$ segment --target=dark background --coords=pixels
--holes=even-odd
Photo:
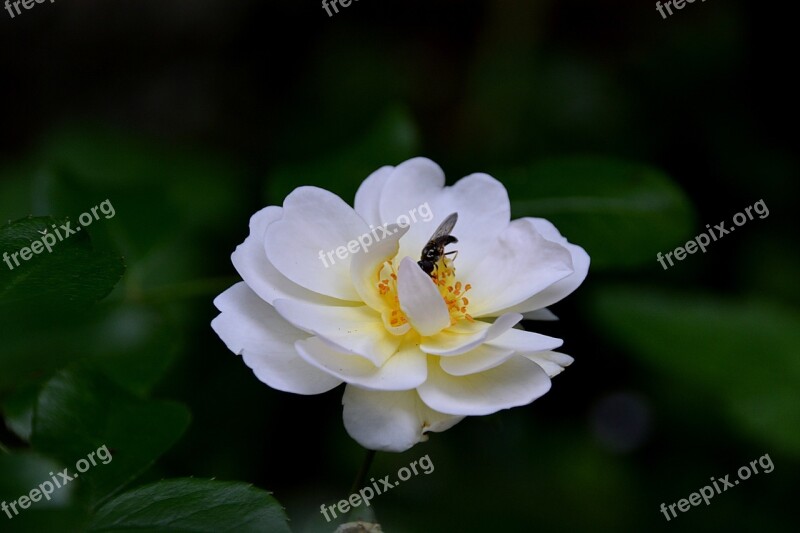
[[[326,531],[318,506],[345,497],[364,453],[343,431],[339,389],[314,398],[283,394],[265,387],[210,330],[213,297],[237,280],[228,255],[247,236],[249,216],[266,204],[279,204],[292,187],[313,183],[334,190],[351,203],[356,185],[372,170],[417,155],[431,157],[452,180],[473,172],[489,171],[500,180],[545,158],[614,157],[660,170],[683,191],[687,214],[674,224],[683,235],[657,247],[638,246],[646,260],[603,261],[574,295],[553,307],[560,322],[526,324],[531,329],[563,338],[576,363],[554,380],[553,390],[533,405],[466,421],[401,455],[379,454],[371,473],[379,478],[428,453],[436,472],[416,477],[373,502],[385,531],[520,531],[615,530],[790,531],[797,523],[793,500],[800,456],[798,379],[797,184],[795,14],[779,3],[696,1],[663,21],[652,2],[397,1],[359,0],[330,18],[317,2],[196,1],[58,1],[36,5],[13,19],[0,11],[0,113],[0,218],[3,222],[30,215],[73,216],[109,197],[118,213],[94,238],[115,241],[113,227],[127,228],[129,239],[115,242],[127,261],[126,275],[110,297],[126,331],[139,323],[143,358],[130,364],[159,368],[138,393],[184,402],[192,413],[192,424],[176,446],[136,483],[183,476],[247,481],[274,493],[299,531]],[[762,198],[771,212],[667,271],[658,266],[654,253],[668,251]],[[662,502],[670,504],[767,453],[776,466],[668,523],[658,509]],[[617,235],[589,242],[566,220],[566,237],[595,254],[615,247]],[[0,401],[45,380],[56,364],[0,391]],[[97,353],[114,351],[130,337],[102,337]],[[7,429],[0,435],[13,451],[28,444]],[[527,193],[535,199],[539,184],[531,182]],[[587,190],[603,189],[601,176]],[[36,335],[48,339],[48,325]]]

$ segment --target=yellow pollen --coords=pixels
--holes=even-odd
[[[392,327],[398,327],[402,326],[408,322],[407,318],[400,308],[397,290],[397,274],[393,262],[385,261],[378,272],[378,281],[377,286],[380,294],[391,311],[388,321]]]
[[[472,288],[471,284],[462,285],[462,282],[456,280],[455,268],[452,260],[446,257],[443,257],[437,262],[433,277],[448,308],[451,320],[451,325],[455,324],[461,320],[467,320],[473,323],[474,319],[467,313],[467,307],[469,303],[466,293]]]
[[[464,284],[456,279],[456,271],[452,260],[442,256],[436,264],[434,271],[431,277],[438,289],[447,307],[450,318],[451,326],[462,320],[474,322],[473,318],[467,311],[470,302],[466,295],[472,287],[470,283]],[[386,318],[387,324],[393,327],[400,327],[408,323],[407,315],[400,309],[397,287],[397,274],[393,259],[383,263],[376,274],[376,285],[380,294],[390,311]]]

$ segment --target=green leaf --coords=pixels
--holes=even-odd
[[[45,217],[31,217],[15,221],[0,227],[0,254],[8,254],[0,265],[0,310],[17,310],[22,303],[29,306],[39,303],[60,303],[79,304],[97,301],[106,296],[120,279],[125,268],[121,257],[109,251],[94,248],[87,232],[75,221]],[[61,226],[68,224],[75,233],[68,236]],[[26,256],[31,255],[26,262],[21,251],[27,249]],[[41,251],[35,255],[31,250],[32,245]],[[60,241],[56,235],[60,235],[64,239]],[[45,244],[49,245],[51,252],[46,248]]]
[[[584,247],[592,258],[592,269],[629,268],[655,262],[656,254],[660,251],[670,250],[692,236],[693,211],[685,195],[669,178],[660,171],[638,164],[607,158],[580,157],[548,160],[529,167],[493,174],[505,184],[509,192],[513,217],[541,217],[552,221],[570,241]]]
[[[0,214],[2,214],[2,221],[7,221],[25,217],[32,214],[32,197],[33,181],[29,177],[34,174],[37,164],[32,158],[19,161],[8,161],[0,160]]]
[[[147,485],[122,494],[99,509],[90,524],[89,531],[96,532],[122,531],[199,532],[215,533],[221,531],[282,533],[290,531],[284,511],[280,504],[267,492],[243,483],[192,479],[174,479]]]
[[[279,167],[269,176],[267,200],[273,204],[280,204],[286,196],[300,184],[317,186],[329,190],[349,202],[353,199],[359,185],[373,172],[382,166],[395,165],[415,155],[418,147],[418,133],[408,113],[399,109],[393,109],[386,112],[378,121],[363,137],[350,142],[344,147],[323,158]]]
[[[51,481],[54,474],[62,471],[63,466],[57,462],[34,453],[25,452],[8,455],[0,455],[0,501],[9,503],[8,509],[12,516],[10,519],[4,512],[0,512],[0,520],[3,532],[74,531],[82,530],[85,526],[87,512],[73,505],[75,486],[67,485],[59,487]],[[31,501],[27,509],[22,509],[17,502],[15,514],[10,504],[17,501],[22,495],[30,498],[32,490],[38,490],[33,495],[38,501]],[[43,489],[49,494],[46,498],[42,492]]]
[[[47,217],[23,219],[0,227],[0,256],[5,253],[13,268],[9,269],[5,261],[0,262],[0,336],[3,340],[3,349],[0,353],[0,391],[33,380],[40,380],[56,369],[83,355],[79,349],[70,350],[65,341],[83,330],[86,320],[92,312],[92,304],[106,296],[120,279],[125,268],[121,257],[114,252],[94,246],[86,231],[76,232],[51,246],[52,253],[45,248],[27,261],[23,261],[19,251],[48,235],[53,236],[66,220]],[[16,265],[14,253],[20,264]]]
[[[93,325],[91,332],[84,336],[84,348],[88,354],[92,356],[92,363],[118,385],[136,394],[141,395],[148,393],[166,372],[176,357],[183,342],[183,331],[173,318],[146,306],[132,302],[107,310],[101,320]]]
[[[15,391],[22,387],[38,383],[47,378],[55,371],[84,356],[83,347],[87,344],[84,339],[79,345],[77,341],[85,331],[85,325],[89,311],[66,309],[57,302],[53,302],[51,307],[47,307],[43,304],[36,309],[13,308],[7,312],[0,311],[0,337],[3,341],[3,348],[0,352],[0,394],[10,389]]]
[[[91,361],[116,383],[137,394],[145,394],[157,383],[175,358],[182,343],[183,335],[175,320],[167,314],[134,302],[114,303],[106,301],[86,311],[54,312],[50,310],[35,310],[23,315],[18,314],[0,325],[3,341],[3,349],[0,353],[0,394],[10,388],[16,396],[19,389],[32,383],[39,385],[56,371],[77,360]]]
[[[770,303],[758,301],[735,301],[697,295],[677,294],[673,291],[614,287],[599,291],[593,298],[592,311],[601,330],[660,373],[676,388],[690,387],[716,400],[716,406],[745,434],[785,453],[800,457],[800,358],[800,318],[795,311]]]
[[[34,407],[38,397],[39,389],[36,385],[26,385],[17,390],[4,401],[3,406],[3,416],[7,427],[23,440],[29,441],[31,436],[33,415]]]
[[[31,452],[24,452],[7,455],[0,455],[0,501],[13,501],[26,494],[44,482],[51,481],[52,473],[59,472],[64,468],[58,462]],[[64,507],[71,502],[74,490],[73,486],[66,485],[60,488],[55,488],[48,498],[42,497],[41,501],[33,503],[29,510]],[[5,516],[0,513],[0,520],[5,520]]]
[[[107,198],[113,203],[116,213],[114,218],[104,222],[104,227],[128,258],[136,260],[147,255],[154,248],[199,235],[208,238],[236,220],[235,214],[244,201],[244,188],[237,186],[245,172],[226,159],[208,151],[179,148],[103,127],[69,126],[54,133],[46,144],[41,157],[45,164],[39,175],[42,203],[55,213],[79,213]]]
[[[144,471],[179,439],[188,425],[190,416],[185,407],[176,403],[144,400],[136,397],[85,367],[74,367],[60,372],[45,385],[40,394],[34,416],[32,443],[35,448],[54,457],[71,466],[70,472],[75,472],[79,461],[100,450],[104,446],[112,453],[112,459],[105,461],[95,460],[96,464],[80,476],[81,482],[87,484],[90,500],[96,503],[105,500]]]

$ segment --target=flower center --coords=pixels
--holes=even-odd
[[[471,288],[471,284],[462,285],[461,281],[457,281],[455,273],[455,269],[453,261],[443,255],[438,262],[432,276],[434,282],[447,305],[451,320],[451,326],[464,319],[474,323],[474,320],[467,311],[469,300],[465,295]]]
[[[382,266],[378,276],[379,280],[378,285],[379,292],[391,310],[390,314],[387,318],[390,326],[398,328],[408,323],[408,319],[400,307],[397,286],[397,273],[393,261],[385,261]]]
[[[438,261],[431,277],[447,306],[450,317],[451,326],[462,320],[475,321],[467,311],[469,300],[465,294],[472,288],[470,284],[463,285],[456,278],[453,261],[443,256]],[[397,288],[397,272],[393,260],[384,262],[379,273],[377,286],[381,295],[390,309],[390,313],[386,318],[391,327],[398,328],[408,323],[408,319],[400,307]]]

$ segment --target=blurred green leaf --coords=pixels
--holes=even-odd
[[[788,305],[796,305],[800,300],[800,285],[797,280],[800,269],[800,249],[793,245],[793,233],[797,228],[788,224],[777,227],[773,226],[770,230],[755,228],[742,236],[742,245],[734,261],[734,285],[754,296],[768,297],[783,302]],[[784,212],[790,217],[792,208]],[[778,231],[787,233],[782,236]]]
[[[800,318],[795,311],[774,304],[757,301],[740,302],[697,295],[677,294],[673,291],[615,287],[603,289],[594,295],[592,309],[594,317],[601,330],[680,387],[688,386],[714,398],[736,427],[753,439],[768,445],[769,449],[800,457],[800,357]],[[713,406],[703,406],[710,412]]]
[[[9,503],[9,511],[12,515],[11,519],[4,513],[0,513],[0,521],[3,532],[74,531],[81,529],[86,519],[87,511],[71,506],[75,486],[66,485],[59,488],[52,485],[53,473],[62,471],[63,466],[51,459],[29,452],[23,452],[9,455],[0,455],[0,501]],[[16,505],[17,515],[11,510],[10,503],[25,495],[30,497],[32,489],[38,489],[40,494],[35,496],[40,501],[32,502],[26,510]],[[49,481],[54,488],[48,498],[42,495],[40,485]]]
[[[112,180],[104,185],[98,184],[70,168],[55,164],[42,170],[37,176],[41,183],[37,189],[42,193],[38,203],[45,206],[50,213],[80,213],[107,199],[114,207],[114,217],[104,221],[97,230],[98,237],[117,246],[128,259],[135,261],[146,254],[154,247],[176,238],[180,222],[176,211],[163,190],[163,186],[140,178],[129,183],[116,183]]]
[[[240,176],[241,170],[224,158],[209,152],[178,146],[173,146],[101,127],[81,126],[71,126],[56,132],[49,140],[45,148],[44,156],[54,169],[68,173],[78,184],[96,189],[117,189],[131,187],[150,186],[168,192],[170,201],[182,209],[192,222],[201,221],[208,223],[221,209],[228,210],[234,207],[235,193],[229,186],[231,180]]]
[[[0,310],[0,336],[3,341],[3,348],[0,352],[0,396],[9,389],[15,391],[32,384],[37,384],[46,379],[55,371],[78,359],[86,356],[86,345],[87,321],[91,320],[92,310],[78,310],[66,308],[58,302],[53,302],[50,307],[42,305],[39,309],[12,309],[4,313]]]
[[[64,468],[58,462],[31,452],[24,452],[0,456],[0,501],[15,501],[22,495],[29,494],[32,489],[36,488],[45,481],[51,481],[52,476],[51,472],[59,472]],[[53,491],[49,498],[43,498],[38,502],[32,504],[31,510],[37,509],[63,507],[69,504],[72,498],[74,486],[66,485]],[[5,516],[0,513],[0,519],[4,520]]]
[[[282,204],[283,200],[292,190],[301,185],[311,185],[324,188],[338,195],[350,204],[359,186],[367,176],[382,166],[395,165],[416,155],[418,144],[418,133],[410,116],[406,111],[399,109],[391,109],[384,114],[363,137],[347,142],[346,146],[325,157],[304,162],[279,167],[269,176],[266,200],[272,204]]]
[[[38,397],[39,391],[39,387],[35,385],[26,385],[16,391],[3,402],[3,417],[9,430],[13,431],[17,436],[26,441],[29,441],[32,433],[32,425],[34,406]]]
[[[4,264],[0,266],[0,310],[16,309],[23,304],[49,303],[62,301],[71,303],[94,302],[106,296],[120,279],[125,268],[122,258],[112,252],[94,248],[88,235],[76,221],[46,217],[30,217],[7,224],[0,228],[0,254],[9,254],[3,257]],[[31,257],[26,262],[19,251],[24,248],[29,248],[36,242],[40,242],[39,254],[30,253]],[[75,234],[67,236],[61,226],[69,223]],[[48,252],[41,240],[50,235],[48,242],[52,251]],[[55,233],[57,229],[64,240],[58,240]]]
[[[183,331],[175,321],[148,307],[131,303],[108,310],[94,326],[89,337],[85,338],[84,349],[93,357],[92,364],[118,385],[136,394],[146,394],[155,386],[173,362],[183,344]]]
[[[547,160],[526,168],[518,168],[496,173],[509,191],[513,217],[533,216],[546,218],[555,224],[570,241],[584,247],[592,258],[593,269],[628,268],[654,262],[657,252],[672,249],[690,236],[692,230],[693,212],[688,200],[681,190],[665,175],[659,171],[639,164],[607,158],[580,157]]]
[[[0,254],[6,253],[13,270],[4,261],[0,266],[0,336],[3,340],[3,349],[0,353],[0,391],[45,377],[52,371],[85,354],[85,337],[75,344],[79,347],[72,351],[65,341],[84,331],[85,321],[91,316],[93,303],[106,296],[120,279],[125,268],[121,257],[114,252],[93,244],[85,230],[66,237],[60,227],[67,220],[47,217],[24,218],[0,228]],[[21,249],[41,240],[46,234],[56,241],[49,254],[46,248],[26,262],[19,258],[20,263],[17,267],[12,256]],[[63,233],[64,241],[57,241],[53,224]],[[77,226],[71,225],[70,229],[77,230]]]
[[[85,367],[76,367],[60,372],[46,384],[40,393],[34,417],[32,444],[38,450],[57,458],[68,465],[73,465],[105,445],[114,458],[106,464],[98,463],[80,477],[89,487],[90,499],[95,502],[103,501],[140,474],[177,441],[188,425],[190,416],[185,407],[176,403],[144,400],[134,396]]]
[[[192,479],[175,479],[163,481],[135,489],[119,496],[99,509],[90,524],[89,531],[125,531],[140,530],[170,532],[212,532],[226,531],[249,532],[290,532],[282,506],[267,492],[243,483]]]
[[[25,217],[35,214],[32,210],[32,182],[30,178],[36,167],[34,160],[26,159],[22,161],[10,161],[0,160],[0,223]]]
[[[44,168],[38,176],[42,197],[39,201],[55,213],[81,212],[108,198],[116,208],[115,218],[103,222],[109,233],[129,258],[137,259],[148,253],[153,247],[184,238],[184,234],[199,235],[222,231],[235,217],[236,210],[243,204],[243,188],[235,186],[244,174],[243,170],[223,157],[204,151],[178,146],[172,146],[105,128],[86,126],[71,126],[53,133],[43,151]]]
[[[4,347],[0,355],[0,393],[10,389],[18,396],[18,390],[32,384],[39,385],[56,371],[76,360],[88,360],[119,385],[137,394],[145,394],[155,385],[173,362],[183,342],[184,335],[176,321],[166,314],[145,305],[132,302],[113,303],[106,301],[90,309],[79,312],[59,309],[16,314],[11,320],[0,324]],[[16,409],[21,408],[17,401]]]

